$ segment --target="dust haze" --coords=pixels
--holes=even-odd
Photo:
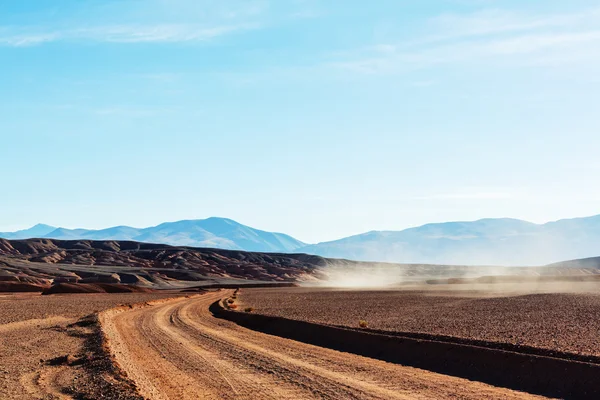
[[[309,285],[323,287],[358,290],[413,290],[458,291],[463,292],[472,291],[502,294],[521,293],[579,293],[600,292],[600,271],[590,265],[579,265],[559,264],[548,266],[534,267],[470,266],[448,265],[368,263],[358,263],[353,265],[332,263],[321,270],[323,279]]]

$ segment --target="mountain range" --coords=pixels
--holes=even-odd
[[[583,218],[569,219],[543,224],[537,224],[515,219],[486,219],[470,222],[453,222],[429,224],[400,231],[374,231],[338,240],[304,247],[301,251],[326,257],[340,257],[366,261],[467,265],[543,265],[566,260],[600,256],[600,216]]]
[[[100,230],[68,229],[39,224],[29,229],[15,232],[0,233],[2,239],[47,238],[69,240],[81,239],[96,240],[126,240],[182,246],[205,247],[260,252],[305,253],[334,258],[342,258],[363,261],[468,265],[543,265],[570,259],[600,256],[600,216],[561,220],[544,224],[537,224],[515,219],[485,219],[469,222],[434,223],[399,231],[374,231],[333,241],[314,244],[306,244],[286,234],[263,231],[243,225],[230,219],[214,217],[202,220],[189,220],[164,223],[157,226],[142,229],[120,226]]]
[[[213,217],[201,220],[187,220],[163,223],[153,227],[139,229],[126,226],[118,226],[100,230],[72,229],[58,228],[43,224],[39,224],[29,229],[14,232],[0,233],[0,237],[6,239],[46,238],[65,240],[87,239],[92,240],[129,240],[141,242],[185,246],[214,248],[260,252],[292,252],[307,245],[306,244],[287,235],[279,233],[268,232],[248,227],[229,219]]]

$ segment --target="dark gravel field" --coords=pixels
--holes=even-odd
[[[353,290],[330,290],[319,288],[278,288],[274,289],[243,289],[240,294],[240,299],[244,306],[254,307],[256,313],[326,324],[359,327],[360,320],[366,322],[371,329],[400,332],[423,333],[522,345],[579,354],[600,356],[600,293],[565,293],[503,294],[465,290],[456,292],[443,289],[422,291],[412,290],[361,291]]]

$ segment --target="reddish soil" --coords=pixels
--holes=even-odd
[[[398,332],[422,333],[521,345],[578,354],[600,356],[600,343],[597,339],[600,335],[600,295],[566,293],[521,295],[506,297],[492,297],[488,294],[475,292],[425,291],[358,291],[299,288],[243,289],[239,296],[242,305],[254,307],[256,313],[318,323],[352,327],[358,327],[361,320],[366,321],[370,329]]]
[[[41,292],[50,287],[47,285],[39,285],[30,283],[14,282],[0,282],[0,292]]]
[[[151,289],[132,285],[114,284],[89,284],[67,283],[58,283],[43,290],[42,295],[76,293],[150,293],[155,291]]]
[[[155,399],[294,399],[395,399],[399,400],[445,398],[476,399],[517,399],[538,398],[528,394],[463,379],[332,350],[265,334],[244,328],[232,322],[217,318],[208,310],[214,302],[231,295],[234,291],[222,291],[156,304],[151,307],[111,310],[101,314],[100,320],[116,361],[134,382],[144,398]]]
[[[130,385],[114,368],[104,353],[99,328],[93,318],[85,317],[92,313],[120,305],[126,305],[155,300],[173,296],[173,294],[98,294],[42,296],[31,293],[0,294],[0,399],[65,399],[70,398],[93,399],[99,398],[112,399],[140,399]]]

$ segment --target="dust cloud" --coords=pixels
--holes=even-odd
[[[473,291],[503,294],[520,293],[563,293],[600,292],[600,271],[596,268],[573,268],[561,266],[531,267],[465,266],[414,264],[358,263],[331,264],[321,269],[322,280],[311,282],[311,286],[358,290],[395,290],[399,289],[414,290]]]

